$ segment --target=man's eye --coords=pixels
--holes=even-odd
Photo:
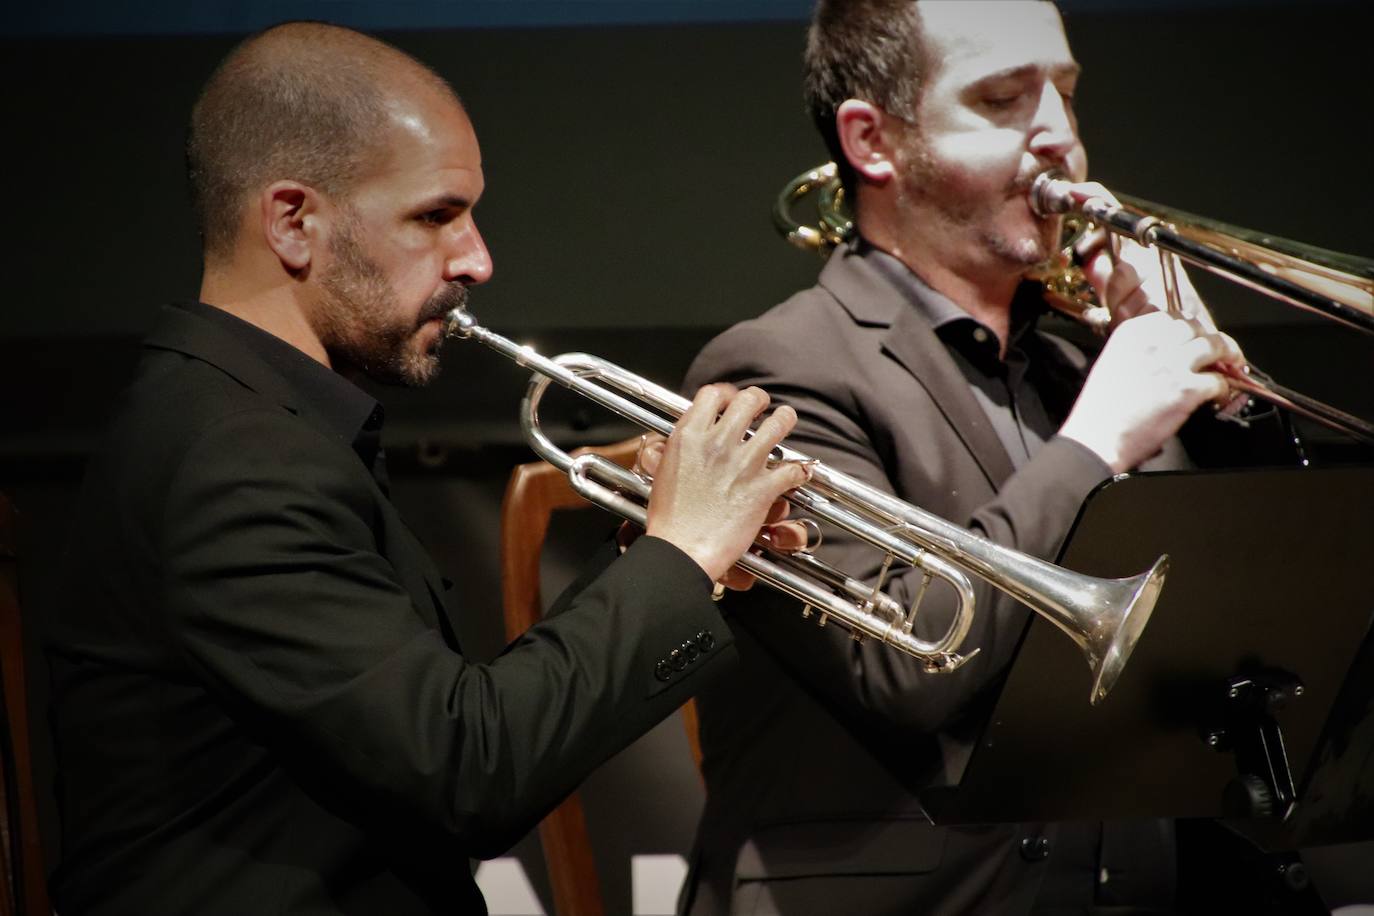
[[[452,211],[445,209],[438,209],[425,212],[419,216],[420,221],[428,225],[435,226],[440,226],[445,224],[452,219]]]
[[[985,97],[984,104],[991,108],[998,109],[1005,109],[1013,106],[1023,97],[1019,94],[1013,95]]]

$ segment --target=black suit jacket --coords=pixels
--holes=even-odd
[[[1032,613],[976,578],[977,613],[964,646],[982,648],[978,656],[956,674],[927,675],[914,660],[880,644],[855,642],[843,631],[800,618],[798,604],[754,591],[730,605],[741,665],[698,698],[708,798],[683,907],[693,914],[730,912],[1015,913],[1029,909],[1048,866],[1034,841],[1057,838],[1051,825],[1007,825],[941,830],[927,823],[915,795],[923,787],[957,782],[997,683]],[[759,385],[800,414],[789,445],[987,538],[1043,558],[1054,558],[1085,496],[1111,472],[1097,457],[1072,441],[1053,437],[1017,472],[951,356],[919,313],[875,266],[848,247],[836,250],[814,287],[711,341],[690,370],[685,389],[715,380]],[[1062,421],[1082,382],[1087,362],[1081,351],[1038,330],[1025,342],[1045,406]],[[819,555],[862,579],[877,574],[879,552],[842,533],[828,533]],[[952,591],[936,586],[923,602],[916,631],[927,639],[945,632],[953,612]],[[1118,876],[1121,892],[1148,903],[1154,893],[1130,883],[1156,879],[1143,860],[1168,846],[1150,842]],[[920,578],[914,570],[897,575],[888,593],[907,600]],[[1183,452],[1173,442],[1157,463],[1179,465]]]
[[[597,765],[680,705],[729,643],[700,568],[667,542],[644,537],[600,575],[588,575],[560,613],[519,638],[492,664],[474,664],[462,656],[443,582],[423,549],[398,516],[333,406],[301,387],[303,355],[209,307],[169,308],[113,421],[111,438],[89,469],[67,563],[67,592],[52,627],[50,652],[65,854],[52,888],[60,913],[75,914],[484,913],[468,859],[503,852]],[[709,651],[664,682],[654,675],[659,660],[687,640]]]

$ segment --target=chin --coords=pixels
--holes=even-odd
[[[404,355],[396,367],[395,375],[400,384],[413,388],[423,387],[431,383],[439,373],[440,363],[437,353],[432,349],[424,349],[410,352]]]
[[[1053,252],[1041,239],[1031,236],[1003,237],[992,241],[990,246],[993,252],[999,259],[1020,270],[1032,267],[1048,259]]]

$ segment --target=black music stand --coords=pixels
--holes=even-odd
[[[1374,838],[1374,773],[1359,764],[1374,747],[1374,652],[1370,628],[1374,610],[1374,468],[1145,474],[1117,479],[1098,488],[1085,502],[1059,561],[1068,568],[1095,575],[1128,576],[1147,569],[1160,553],[1169,553],[1172,566],[1155,612],[1112,694],[1090,707],[1088,669],[1076,646],[1052,625],[1036,617],[1028,628],[984,732],[957,788],[932,790],[921,797],[931,818],[939,824],[1244,815],[1242,830],[1270,850]],[[1282,773],[1271,769],[1277,749],[1292,775],[1286,800]]]

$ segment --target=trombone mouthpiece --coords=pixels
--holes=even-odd
[[[1033,182],[1028,195],[1031,208],[1035,215],[1042,218],[1067,212],[1073,208],[1074,202],[1071,192],[1072,184],[1064,174],[1056,170],[1050,170],[1040,174]]]
[[[478,325],[476,318],[466,308],[458,307],[449,312],[444,321],[443,328],[445,337],[454,336],[465,338],[471,337],[473,331]]]

